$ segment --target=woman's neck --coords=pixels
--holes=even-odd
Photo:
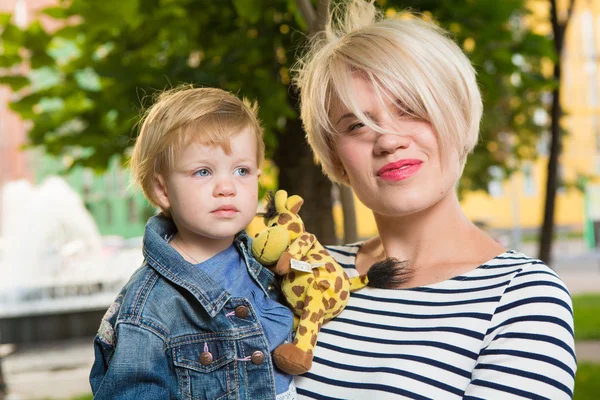
[[[496,243],[483,232],[474,226],[465,215],[460,207],[456,193],[450,194],[430,208],[407,216],[392,218],[388,216],[374,215],[380,236],[365,243],[363,255],[357,260],[358,273],[365,273],[374,262],[393,257],[401,261],[408,261],[411,269],[411,277],[407,283],[406,287],[419,286],[444,280],[475,268],[480,264],[503,252],[504,248]]]
[[[386,256],[401,259],[417,261],[431,256],[447,242],[458,239],[463,231],[468,229],[471,224],[460,208],[456,194],[452,193],[434,205],[422,211],[405,216],[395,218],[390,216],[374,215],[382,245],[385,250]]]

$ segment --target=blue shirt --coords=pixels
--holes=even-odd
[[[268,342],[270,352],[289,338],[293,323],[293,313],[289,308],[269,298],[259,287],[249,274],[242,256],[233,245],[224,251],[197,265],[201,269],[221,285],[225,290],[233,296],[248,299],[263,329]],[[274,368],[276,393],[280,394],[287,391],[291,382],[290,375],[283,373],[276,367]]]

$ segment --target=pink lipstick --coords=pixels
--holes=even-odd
[[[385,180],[396,181],[404,180],[417,173],[421,167],[423,163],[421,160],[413,159],[404,159],[391,163],[387,164],[381,168],[377,172],[377,176]]]

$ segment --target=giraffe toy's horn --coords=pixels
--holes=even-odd
[[[288,195],[286,191],[284,190],[278,190],[275,194],[274,200],[275,206],[277,211],[281,213],[286,211],[286,202]]]

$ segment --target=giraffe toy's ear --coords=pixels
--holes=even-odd
[[[277,212],[281,213],[286,211],[286,201],[288,197],[287,191],[283,190],[279,190],[275,193],[274,200],[274,201]]]
[[[299,214],[298,213],[300,209],[303,204],[303,200],[300,196],[296,195],[292,195],[287,199],[286,208],[295,214]]]

